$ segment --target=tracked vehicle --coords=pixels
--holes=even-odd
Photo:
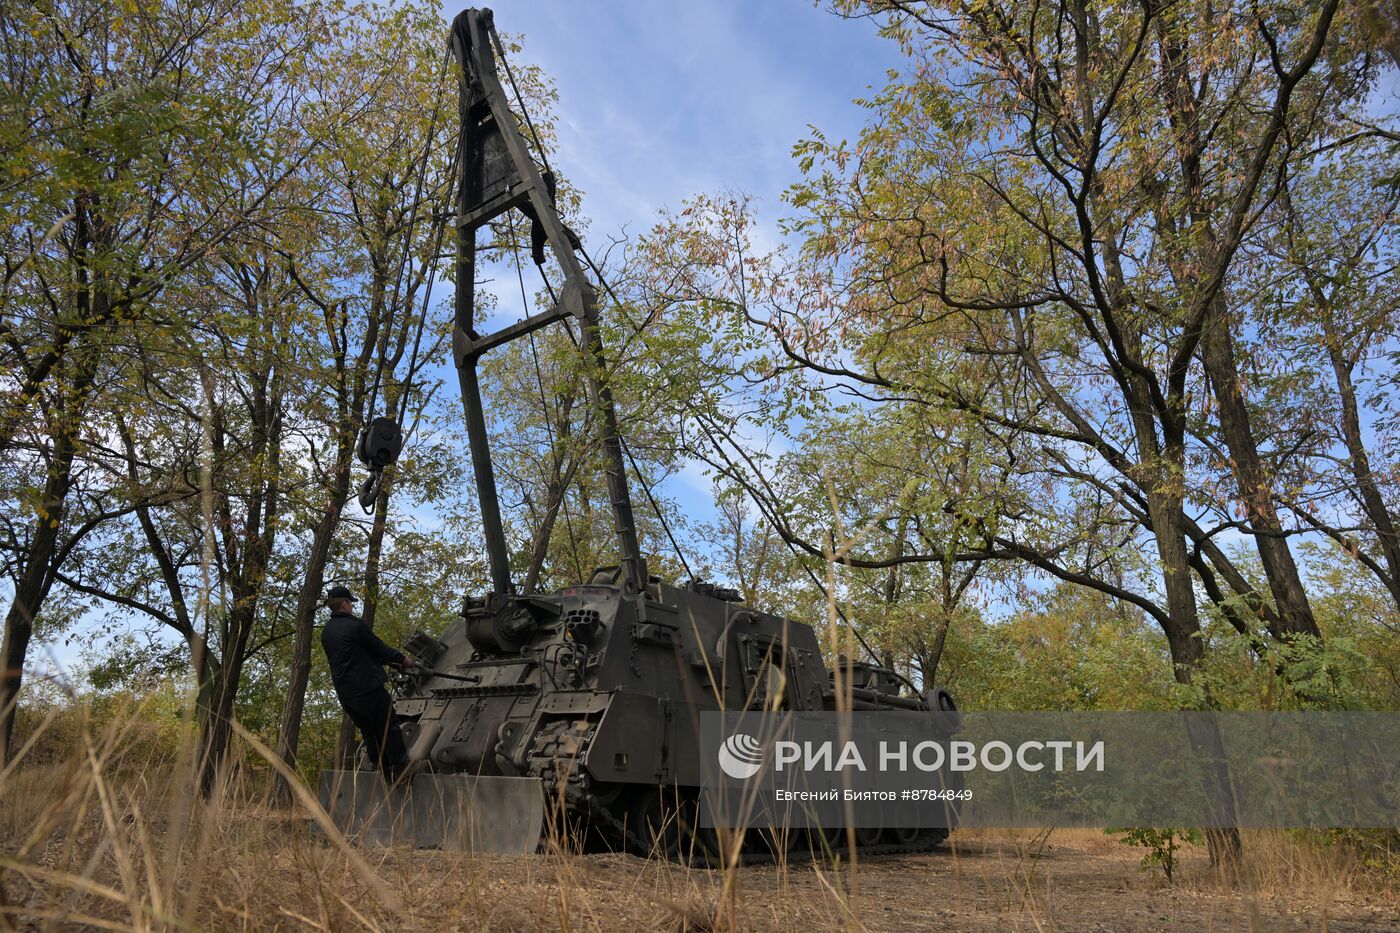
[[[714,763],[703,761],[697,734],[700,713],[719,710],[920,710],[943,714],[944,730],[957,708],[945,690],[919,692],[888,665],[850,661],[828,671],[813,627],[742,605],[733,590],[696,581],[677,587],[648,574],[639,546],[614,408],[607,383],[594,288],[582,270],[579,242],[555,211],[552,179],[535,161],[521,133],[529,118],[511,110],[497,67],[513,85],[489,10],[468,10],[454,20],[449,41],[461,69],[456,193],[457,287],[453,341],[493,590],[464,598],[459,617],[437,634],[416,633],[404,647],[421,667],[397,680],[395,705],[415,769],[410,780],[392,789],[370,768],[322,773],[321,800],[338,824],[367,843],[505,852],[534,852],[552,827],[594,844],[674,856],[714,842],[695,829],[699,790]],[[591,363],[590,394],[597,413],[620,562],[551,595],[516,588],[503,530],[476,368],[482,354],[543,327],[570,320]],[[474,276],[476,231],[511,209],[528,218],[535,262],[551,249],[565,277],[554,307],[485,336],[475,330]],[[884,831],[857,827],[857,844],[874,852],[928,849],[946,836],[946,829]],[[375,474],[394,461],[400,441],[397,426],[383,419],[372,425],[361,442],[361,456]],[[754,833],[763,848],[774,847],[772,834]],[[537,578],[538,563],[523,578]]]

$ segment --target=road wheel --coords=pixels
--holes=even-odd
[[[855,836],[856,842],[859,848],[864,849],[872,848],[881,844],[883,839],[883,832],[881,828],[877,827],[859,827],[855,829]]]
[[[902,846],[909,846],[919,841],[923,831],[916,827],[900,827],[888,830],[887,833],[888,838],[891,843]]]
[[[644,849],[635,853],[644,856],[658,856],[670,860],[678,860],[683,856],[685,840],[688,834],[686,822],[677,803],[677,796],[674,790],[660,787],[643,788],[634,799],[628,813],[628,829]]]

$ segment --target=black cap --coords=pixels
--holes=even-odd
[[[334,599],[345,599],[353,602],[357,601],[349,589],[345,585],[338,584],[331,587],[327,592],[326,597],[327,601]]]

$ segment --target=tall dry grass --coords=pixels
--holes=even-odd
[[[207,797],[196,793],[192,730],[184,730],[172,751],[168,735],[155,737],[140,707],[98,719],[86,705],[74,704],[34,724],[11,765],[0,773],[0,928],[141,930],[194,929],[433,929],[616,928],[618,903],[649,900],[665,928],[701,929],[725,923],[686,867],[659,858],[615,860],[633,864],[632,885],[607,884],[615,903],[600,898],[592,864],[578,857],[572,841],[556,833],[540,856],[509,858],[359,849],[331,825],[309,789],[298,780],[296,808],[277,811],[266,806],[268,779],[281,763],[253,736],[239,728],[231,766]]]
[[[219,930],[466,930],[681,930],[802,929],[907,930],[939,925],[962,929],[1155,928],[1177,924],[1198,929],[1274,929],[1285,919],[1321,930],[1339,916],[1386,925],[1385,902],[1400,904],[1395,877],[1369,857],[1365,847],[1285,832],[1246,834],[1246,868],[1239,888],[1221,886],[1198,849],[1187,849],[1177,885],[1136,869],[1139,853],[1094,830],[997,832],[961,830],[940,854],[907,858],[778,859],[767,865],[745,866],[732,857],[717,869],[625,855],[581,855],[562,833],[553,834],[541,855],[510,857],[358,848],[328,825],[305,787],[294,809],[277,811],[264,805],[273,758],[255,738],[240,730],[234,764],[207,798],[193,792],[192,735],[155,736],[139,705],[120,715],[95,716],[76,703],[31,726],[23,749],[0,777],[0,929]]]

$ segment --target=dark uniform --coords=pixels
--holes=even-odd
[[[408,755],[390,696],[384,688],[388,680],[383,665],[403,665],[406,655],[384,643],[362,619],[349,612],[334,612],[322,630],[321,641],[328,660],[333,683],[341,706],[362,735],[370,758],[387,780],[394,781],[408,764]],[[331,589],[327,599],[343,598],[354,600],[346,588],[338,586]]]

